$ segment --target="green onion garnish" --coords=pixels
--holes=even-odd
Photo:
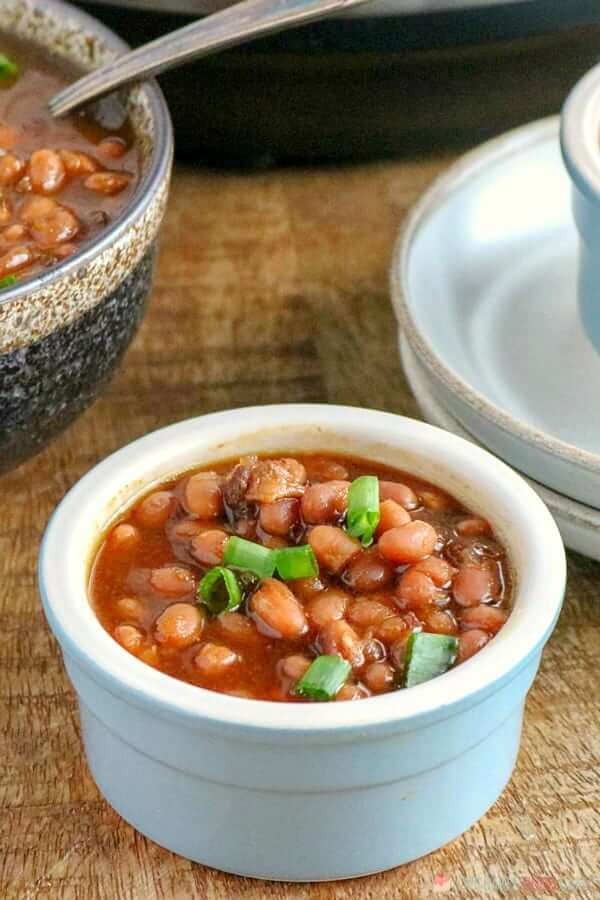
[[[347,531],[352,536],[360,539],[365,548],[372,543],[374,533],[379,523],[379,479],[374,476],[361,476],[353,481],[348,492],[348,506],[346,516]]]
[[[326,701],[334,699],[337,693],[346,680],[351,670],[351,666],[347,661],[336,655],[322,655],[314,660],[307,671],[297,683],[295,689],[297,695],[316,701]]]
[[[224,553],[224,561],[225,565],[247,570],[256,574],[261,578],[271,577],[275,569],[276,561],[276,553],[272,550],[261,545],[233,535],[226,543]]]
[[[2,80],[15,77],[19,74],[19,70],[17,64],[4,54],[0,52],[0,78]]]
[[[198,589],[198,600],[208,608],[210,612],[216,615],[228,610],[235,610],[242,602],[242,592],[235,573],[224,567],[218,566],[209,570],[200,582]]]
[[[6,288],[16,283],[18,279],[16,276],[11,274],[6,276],[0,280],[0,289]]]
[[[408,640],[407,646],[405,668],[405,686],[410,687],[420,684],[446,672],[452,665],[456,658],[458,650],[458,638],[448,635],[419,632],[412,633]]]
[[[284,580],[290,580],[313,577],[317,575],[319,570],[317,561],[313,550],[310,545],[302,545],[302,546],[278,549],[276,552],[276,566],[277,574]]]

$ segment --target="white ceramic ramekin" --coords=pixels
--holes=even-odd
[[[192,859],[234,873],[270,879],[319,880],[356,876],[390,868],[437,849],[472,825],[496,799],[510,777],[518,751],[524,700],[561,607],[565,581],[563,544],[551,516],[534,492],[507,466],[470,443],[422,423],[381,412],[326,405],[283,405],[240,409],[184,421],[130,444],[90,471],[65,497],[48,525],[40,556],[39,581],[47,618],[63,650],[66,667],[78,695],[85,748],[92,775],[108,801],[130,823],[163,846]],[[86,598],[90,561],[106,525],[145,488],[187,468],[243,454],[316,450],[355,454],[404,469],[445,487],[472,509],[488,517],[507,546],[515,580],[515,607],[503,631],[477,656],[438,679],[414,688],[358,702],[305,705],[252,701],[211,692],[172,679],[128,655],[99,625]]]
[[[561,113],[561,145],[564,161],[572,182],[572,205],[575,222],[580,236],[580,250],[578,284],[578,301],[581,319],[586,332],[596,349],[600,352],[600,65],[596,65],[575,86],[567,98]]]

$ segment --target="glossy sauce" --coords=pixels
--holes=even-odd
[[[115,128],[104,128],[87,113],[79,113],[53,120],[46,108],[47,100],[82,73],[30,44],[4,35],[0,40],[0,51],[17,64],[19,72],[16,77],[0,78],[0,280],[12,275],[20,279],[49,267],[70,255],[106,228],[130,202],[139,174],[139,161],[131,127],[122,117]],[[86,155],[83,170],[79,171],[76,153]],[[37,197],[46,201],[31,209],[31,199]]]
[[[352,672],[336,699],[357,699],[401,688],[406,643],[412,631],[451,634],[459,639],[458,663],[482,649],[503,624],[510,610],[511,583],[506,553],[486,522],[468,511],[442,490],[399,471],[359,459],[322,454],[287,457],[287,470],[276,464],[274,480],[256,474],[271,475],[268,461],[251,457],[219,464],[206,470],[215,474],[189,482],[191,472],[154,489],[128,512],[103,540],[90,575],[91,604],[104,628],[138,658],[175,678],[213,690],[254,699],[302,702],[294,693],[295,684],[312,659],[323,653],[343,655],[352,665]],[[256,590],[236,612],[211,617],[196,601],[197,586],[204,573],[221,561],[222,544],[232,533],[271,547],[311,544],[319,561],[319,577],[295,582],[268,584],[261,604]],[[355,547],[342,528],[344,518],[343,485],[364,473],[380,478],[381,520],[374,547]],[[405,553],[411,530],[420,533],[413,563],[397,563],[395,555]],[[351,556],[342,565],[326,543],[332,535]],[[172,621],[180,610],[183,614],[177,634]]]

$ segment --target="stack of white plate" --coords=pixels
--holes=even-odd
[[[528,125],[484,145],[461,159],[429,189],[410,217],[396,252],[392,270],[392,295],[399,323],[399,343],[405,372],[426,420],[482,444],[529,478],[554,515],[568,547],[600,560],[600,359],[582,330],[576,306],[577,236],[570,209],[570,184],[560,156],[557,117]]]

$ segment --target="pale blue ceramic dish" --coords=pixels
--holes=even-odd
[[[563,496],[600,510],[600,433],[593,412],[600,389],[600,358],[583,329],[577,307],[577,280],[579,237],[571,211],[572,182],[562,162],[558,116],[528,124],[483,144],[458,159],[431,184],[410,213],[394,253],[391,270],[391,296],[400,328],[435,385],[436,396],[471,435],[520,471]],[[584,249],[583,266],[594,267],[593,244]]]
[[[559,533],[546,507],[518,475],[477,446],[424,423],[380,412],[327,405],[281,405],[234,410],[185,421],[135,441],[94,468],[67,494],[48,526],[40,558],[39,581],[46,615],[63,651],[66,667],[78,696],[84,743],[89,766],[101,792],[125,819],[159,844],[191,859],[233,873],[269,879],[308,881],[347,878],[387,869],[429,853],[464,832],[493,804],[511,776],[519,748],[524,701],[561,607],[565,581],[565,557]],[[444,487],[490,521],[507,548],[515,585],[513,612],[498,636],[475,657],[435,680],[410,689],[356,702],[305,705],[248,700],[212,692],[172,679],[125,652],[101,626],[90,607],[87,592],[90,565],[102,533],[119,512],[150,486],[186,469],[253,452],[312,452],[326,449],[398,466]]]

